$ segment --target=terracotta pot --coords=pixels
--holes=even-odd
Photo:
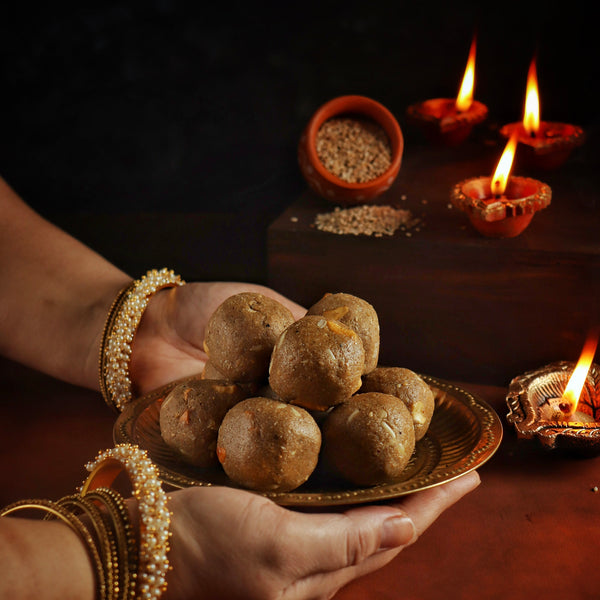
[[[482,122],[487,118],[488,110],[486,106],[474,99],[468,110],[458,111],[455,107],[455,99],[435,98],[409,106],[406,112],[408,120],[420,129],[424,136],[431,142],[448,146],[458,146],[468,138],[474,126]]]
[[[322,105],[313,115],[306,126],[301,136],[298,147],[298,159],[301,172],[312,190],[320,196],[334,203],[345,205],[353,205],[371,202],[388,190],[397,177],[401,163],[404,145],[403,137],[399,124],[391,112],[379,102],[360,95],[349,95],[335,98]],[[377,123],[386,133],[390,143],[392,152],[391,163],[385,172],[368,182],[354,183],[344,181],[326,169],[318,157],[316,149],[317,133],[324,122],[332,117],[351,116],[367,118]]]
[[[558,168],[564,164],[575,148],[583,144],[585,137],[583,129],[577,126],[568,124],[551,122],[541,122],[538,134],[534,136],[528,135],[521,122],[505,124],[500,130],[500,135],[506,139],[510,138],[513,133],[517,133],[519,144],[517,150],[516,158],[522,166],[548,170]]]

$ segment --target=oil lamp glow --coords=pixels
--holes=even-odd
[[[536,62],[535,56],[530,63],[528,73],[523,118],[521,122],[504,125],[500,130],[500,134],[506,138],[510,138],[516,132],[520,144],[519,157],[523,156],[523,161],[531,166],[546,169],[556,168],[565,162],[574,148],[582,144],[584,140],[583,130],[575,125],[553,122],[540,121],[540,104]]]
[[[598,327],[588,334],[578,362],[559,361],[525,373],[514,378],[510,383],[506,400],[509,410],[506,420],[513,425],[519,438],[528,439],[536,438],[547,449],[561,449],[576,452],[586,456],[598,456],[600,452],[600,366],[593,362],[599,339]]]
[[[409,121],[416,125],[430,141],[452,146],[460,145],[469,135],[473,127],[486,119],[488,112],[487,106],[474,99],[476,44],[476,37],[474,36],[471,45],[463,79],[456,99],[436,98],[414,104],[408,107],[407,114]]]
[[[556,420],[582,423],[595,422],[592,405],[581,398],[582,391],[596,352],[598,338],[596,334],[588,336],[579,359],[573,371],[561,396],[549,398],[544,408],[545,416],[549,420]]]
[[[455,185],[451,192],[451,203],[467,214],[472,224],[479,232],[488,237],[503,238],[516,237],[528,226],[537,211],[547,207],[551,201],[551,188],[546,184],[531,178],[512,176],[510,174],[518,142],[518,138],[515,132],[509,139],[492,177],[480,177],[467,179]]]

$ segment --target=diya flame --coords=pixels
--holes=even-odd
[[[598,332],[596,331],[588,335],[579,359],[574,370],[569,379],[562,396],[561,401],[561,409],[565,412],[572,413],[576,411],[578,402],[596,351],[598,343]],[[563,408],[562,404],[566,405]]]
[[[535,56],[531,61],[528,72],[525,103],[523,121],[523,126],[527,134],[534,138],[538,134],[540,125],[540,107],[538,85],[537,76],[536,61]]]
[[[513,162],[518,142],[518,136],[516,132],[513,132],[507,143],[499,161],[491,181],[491,190],[495,198],[499,198],[505,192]]]
[[[463,78],[455,104],[458,111],[465,111],[469,109],[473,102],[474,88],[475,70],[476,38],[474,35],[470,48],[467,64]]]

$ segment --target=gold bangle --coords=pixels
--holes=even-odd
[[[88,491],[82,498],[93,502],[101,502],[107,510],[108,516],[113,526],[117,542],[118,558],[120,566],[120,587],[122,600],[135,600],[136,582],[139,558],[138,544],[128,509],[122,496],[115,490],[111,488],[98,488],[92,491]]]
[[[139,556],[136,590],[137,596],[143,600],[153,600],[159,598],[167,587],[166,576],[169,567],[168,556],[169,546],[169,528],[171,516],[167,506],[167,497],[160,483],[158,469],[148,457],[146,451],[130,444],[121,444],[113,448],[99,453],[95,460],[87,464],[86,468],[90,473],[80,490],[82,497],[100,487],[109,487],[123,470],[127,472],[133,488],[133,494],[137,501],[140,517]]]
[[[132,388],[129,371],[133,340],[141,319],[151,297],[161,289],[183,285],[185,282],[171,270],[166,269],[150,270],[138,280],[136,280],[119,292],[109,311],[103,332],[100,350],[100,388],[106,403],[120,412],[132,398]]]
[[[100,509],[93,503],[78,495],[73,495],[64,497],[57,501],[58,505],[74,513],[78,512],[87,517],[86,528],[90,531],[87,523],[91,524],[96,540],[96,544],[102,559],[102,563],[106,585],[106,596],[107,600],[115,600],[120,598],[119,593],[120,589],[119,582],[119,559],[116,546],[112,532],[108,527]]]
[[[40,510],[58,519],[71,528],[83,541],[93,566],[95,575],[98,594],[97,597],[101,600],[106,600],[109,587],[106,580],[104,566],[93,539],[88,531],[81,521],[74,515],[56,503],[48,500],[32,500],[28,499],[15,502],[4,508],[0,513],[0,517],[4,517],[12,514],[16,512],[29,509]]]

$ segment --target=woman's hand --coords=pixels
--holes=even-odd
[[[479,475],[473,472],[447,484],[408,496],[395,504],[353,508],[344,512],[306,513],[285,509],[259,495],[235,489],[222,487],[190,488],[172,493],[169,503],[173,512],[170,559],[171,567],[165,600],[186,600],[194,598],[261,600],[291,600],[331,598],[339,589],[352,580],[380,568],[397,556],[402,549],[411,544],[433,523],[440,514],[479,484]]]
[[[207,357],[203,349],[204,333],[208,320],[217,307],[229,296],[245,291],[255,291],[276,299],[289,308],[296,319],[304,315],[305,309],[269,288],[252,284],[229,282],[210,282],[208,283],[190,283],[179,287],[162,290],[152,297],[144,314],[134,339],[130,373],[137,394],[142,394],[175,380],[200,373],[203,369]]]

